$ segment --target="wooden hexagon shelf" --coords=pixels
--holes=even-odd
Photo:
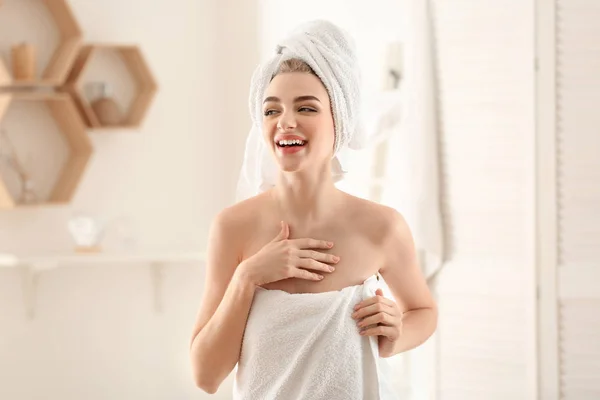
[[[89,44],[81,47],[80,51],[65,85],[65,89],[72,95],[89,128],[94,129],[120,129],[139,128],[157,91],[157,84],[138,46],[119,44]],[[115,123],[103,123],[92,104],[93,100],[86,96],[85,85],[85,74],[98,53],[106,51],[118,55],[134,84],[133,94],[129,103],[123,110],[121,119]]]
[[[56,133],[64,144],[65,150],[65,161],[60,163],[55,162],[56,176],[46,190],[47,194],[34,203],[25,204],[16,198],[15,191],[10,189],[6,179],[6,175],[0,174],[0,208],[10,208],[65,204],[70,201],[82,177],[93,151],[92,144],[85,130],[85,125],[81,118],[71,97],[64,93],[40,93],[22,93],[14,94],[4,93],[0,94],[0,127],[10,113],[7,112],[13,103],[26,102],[33,102],[37,105],[45,105],[44,111],[48,114],[49,121],[55,125]],[[20,128],[27,122],[20,117],[16,125]],[[46,127],[47,123],[38,117],[35,121]],[[55,157],[58,156],[51,151],[44,151]],[[0,157],[0,163],[6,163],[6,159]],[[34,137],[34,142],[38,139]]]
[[[60,86],[64,83],[80,48],[83,39],[83,35],[79,25],[71,9],[66,0],[40,0],[46,7],[59,32],[59,42],[57,47],[53,53],[39,78],[31,80],[15,80],[8,67],[0,62],[0,88],[7,89],[32,86]],[[0,0],[0,12],[2,12],[3,2],[4,1]],[[22,21],[25,24],[29,21]]]
[[[0,60],[0,88],[2,88],[6,87],[10,84],[12,79],[10,74],[6,67],[3,63],[1,59]]]

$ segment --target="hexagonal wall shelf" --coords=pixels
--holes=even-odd
[[[0,93],[0,129],[5,129],[14,104],[16,109],[11,127],[15,130],[25,130],[12,138],[21,141],[28,139],[30,144],[38,145],[37,153],[31,154],[24,160],[20,156],[15,156],[17,145],[7,146],[8,141],[4,135],[0,136],[0,144],[4,144],[0,150],[0,172],[13,171],[11,175],[0,173],[0,208],[30,207],[44,205],[69,203],[84,172],[93,151],[92,144],[85,130],[85,125],[81,118],[71,97],[64,93]],[[28,168],[27,174],[33,180],[38,179],[36,187],[45,186],[43,195],[31,203],[22,201],[23,189],[28,186],[23,178],[23,171]],[[48,173],[45,168],[56,172],[51,178],[40,182],[42,174],[45,180]],[[43,140],[49,140],[52,135],[58,143],[51,146]],[[30,107],[32,102],[35,108],[24,111],[19,107]],[[43,155],[51,166],[42,165]],[[31,117],[24,118],[19,112]]]
[[[157,91],[157,84],[138,46],[118,44],[89,44],[81,47],[79,54],[73,65],[73,68],[67,79],[64,88],[73,96],[80,111],[84,115],[88,127],[95,129],[122,129],[139,127]],[[88,95],[86,89],[87,80],[86,73],[94,62],[95,58],[99,58],[101,53],[107,52],[118,57],[128,76],[128,80],[133,82],[125,82],[132,84],[130,98],[127,105],[123,105],[120,118],[106,117],[117,105],[111,106],[109,101],[105,108],[93,106],[96,100]],[[99,115],[100,109],[108,113],[103,116]],[[118,87],[129,86],[125,84],[119,84]],[[110,118],[112,122],[106,122]],[[99,82],[105,84],[109,82]]]
[[[0,88],[6,89],[31,86],[58,86],[64,83],[81,44],[83,35],[71,9],[66,0],[39,0],[42,7],[46,7],[59,32],[59,42],[57,47],[51,56],[40,77],[32,80],[14,80],[11,67],[10,70],[7,65],[0,65]],[[0,0],[0,14],[4,3]],[[24,21],[21,23],[26,24],[31,21]],[[23,2],[19,4],[27,4],[31,2]],[[10,0],[19,2],[21,0]]]

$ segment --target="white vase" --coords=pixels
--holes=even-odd
[[[103,224],[93,217],[84,215],[80,215],[70,219],[68,223],[68,228],[75,244],[76,251],[100,251],[100,244],[104,231]]]

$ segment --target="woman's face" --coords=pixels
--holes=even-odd
[[[287,172],[296,171],[309,167],[319,167],[330,163],[334,144],[334,123],[328,93],[319,78],[312,74],[300,72],[278,74],[270,83],[266,91],[263,104],[263,133],[267,144],[272,151],[282,170]]]

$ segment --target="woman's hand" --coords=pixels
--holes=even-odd
[[[398,305],[393,301],[384,297],[382,289],[376,289],[376,296],[364,300],[356,305],[354,309],[355,311],[351,316],[357,321],[357,325],[361,330],[359,335],[368,336],[382,336],[390,342],[394,342],[400,338],[402,334],[402,312]]]
[[[312,249],[329,249],[333,247],[333,243],[326,241],[309,238],[289,239],[289,227],[286,222],[282,222],[282,228],[278,235],[253,256],[242,262],[238,267],[242,269],[244,274],[257,286],[289,278],[296,278],[319,281],[323,278],[322,272],[334,272],[334,267],[328,264],[335,264],[340,261],[337,256],[320,252]],[[316,271],[320,273],[312,272],[308,270]]]

